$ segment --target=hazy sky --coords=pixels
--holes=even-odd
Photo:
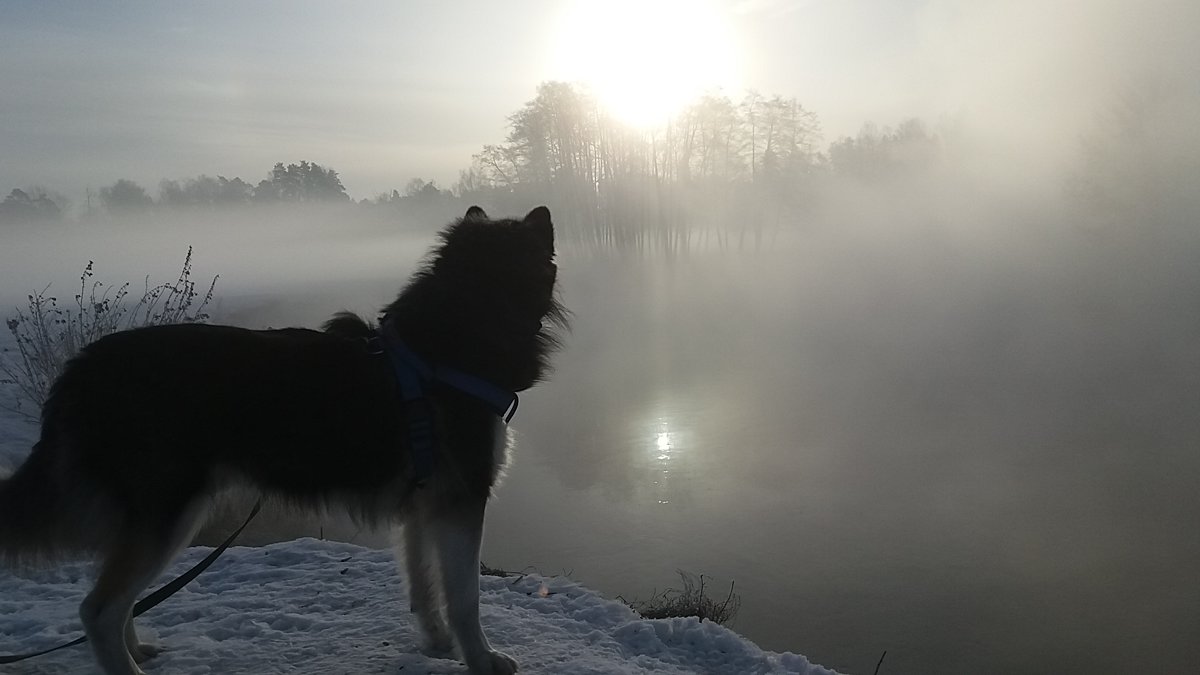
[[[258,182],[274,162],[310,159],[339,170],[352,197],[369,197],[419,176],[450,184],[483,144],[503,141],[507,115],[532,98],[537,83],[549,79],[584,80],[633,117],[660,114],[688,94],[715,85],[738,97],[747,88],[795,97],[821,117],[827,140],[855,132],[867,120],[890,125],[907,116],[1004,120],[1007,128],[1048,134],[1131,80],[1153,73],[1198,83],[1196,1],[975,0],[620,0],[469,2],[81,2],[4,2],[0,7],[0,190],[43,184],[80,202],[85,187],[97,188],[127,176],[156,193],[158,179],[222,174]]]

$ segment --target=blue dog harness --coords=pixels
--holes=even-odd
[[[517,394],[497,386],[483,379],[449,367],[428,363],[402,342],[390,322],[386,321],[368,341],[369,352],[386,354],[394,372],[407,417],[414,481],[420,488],[433,473],[435,461],[435,452],[432,405],[425,394],[427,385],[434,382],[442,383],[480,400],[507,423],[515,414],[519,401]]]

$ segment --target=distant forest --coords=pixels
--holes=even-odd
[[[222,175],[160,181],[155,199],[146,188],[125,178],[88,195],[76,218],[119,217],[177,209],[215,209],[256,204],[341,202],[363,208],[394,209],[412,217],[443,217],[470,204],[483,204],[501,213],[519,213],[537,201],[569,220],[573,237],[608,246],[684,245],[693,236],[755,236],[801,219],[833,185],[876,186],[908,182],[947,162],[945,134],[914,118],[888,128],[866,124],[856,137],[843,137],[824,146],[818,116],[794,99],[748,92],[739,102],[721,94],[702,97],[661,128],[637,131],[617,121],[582,87],[559,81],[540,84],[534,98],[508,117],[508,134],[503,143],[484,146],[454,184],[445,187],[414,177],[401,189],[353,201],[334,169],[309,161],[276,165],[256,184]],[[1081,142],[1081,170],[1065,187],[1075,196],[1109,212],[1128,178],[1115,171],[1131,153],[1149,155],[1153,149],[1121,146],[1120,139],[1137,139],[1154,101],[1123,100],[1105,129]],[[0,204],[0,222],[27,221],[55,222],[73,217],[70,201],[49,188],[13,189]]]

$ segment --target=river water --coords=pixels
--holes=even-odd
[[[837,240],[748,252],[716,251],[674,260],[657,256],[599,257],[564,262],[564,298],[575,312],[574,329],[552,380],[527,394],[514,425],[520,435],[516,462],[491,509],[485,555],[490,565],[563,572],[614,595],[640,599],[679,582],[675,569],[706,574],[719,598],[733,580],[743,602],[733,627],[770,649],[797,651],[845,672],[871,672],[884,649],[887,673],[1185,672],[1197,659],[1200,545],[1193,533],[1198,509],[1200,354],[1193,287],[1175,287],[1189,265],[1183,257],[1155,255],[1156,269],[1133,266],[1106,278],[1103,255],[1063,266],[1051,257],[993,258],[987,246],[920,251],[907,246],[900,260],[885,240],[854,250]]]

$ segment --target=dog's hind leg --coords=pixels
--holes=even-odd
[[[124,631],[124,636],[126,647],[132,659],[139,665],[161,652],[161,646],[141,642],[138,636],[134,625],[132,615],[126,621]]]
[[[518,670],[516,661],[507,655],[493,650],[483,632],[479,619],[479,594],[480,554],[486,499],[478,499],[454,506],[452,511],[435,514],[428,523],[440,564],[442,586],[450,626],[471,675],[510,675]]]
[[[425,514],[418,512],[410,515],[404,525],[404,553],[408,579],[411,612],[416,615],[418,624],[428,643],[427,647],[433,654],[444,654],[452,651],[453,644],[449,630],[446,625],[441,606],[441,595],[438,589],[437,556],[428,526],[422,521]]]
[[[167,526],[138,527],[129,523],[109,548],[94,586],[81,604],[80,617],[98,663],[106,675],[145,675],[137,664],[158,653],[158,649],[139,641],[132,622],[132,608],[140,592],[153,582],[181,548],[189,542],[199,522],[199,509],[188,509]]]
[[[132,625],[131,611],[138,594],[160,573],[169,559],[167,549],[161,543],[143,540],[132,533],[119,537],[104,560],[95,585],[80,607],[80,615],[84,628],[101,669],[107,675],[144,675],[136,663],[144,655]]]

